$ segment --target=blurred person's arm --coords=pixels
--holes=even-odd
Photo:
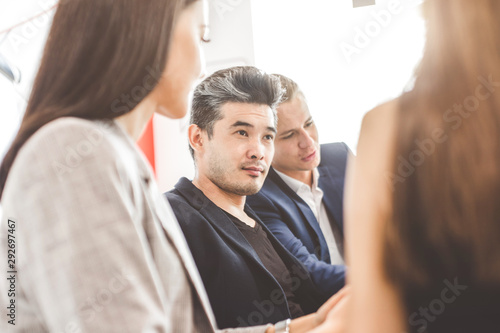
[[[165,293],[162,280],[153,258],[156,249],[161,246],[160,237],[145,225],[154,223],[151,215],[146,215],[144,196],[140,189],[142,178],[136,173],[137,165],[120,138],[114,136],[110,139],[90,122],[66,117],[48,124],[33,135],[20,152],[9,175],[3,196],[4,220],[8,217],[16,222],[17,305],[18,309],[16,328],[28,331],[41,330],[51,332],[79,331],[84,332],[120,332],[169,331],[177,324],[164,304]],[[182,265],[173,260],[171,278],[181,281]],[[173,248],[169,248],[170,259],[179,258]]]
[[[368,113],[363,119],[357,151],[357,157],[351,159],[348,164],[345,198],[345,222],[347,253],[347,263],[350,268],[347,281],[351,287],[351,298],[348,311],[348,332],[376,333],[380,332],[391,333],[399,333],[405,330],[405,321],[401,302],[396,292],[386,279],[383,270],[383,250],[384,230],[387,219],[391,218],[392,186],[388,175],[392,173],[394,156],[396,114],[398,105],[397,101],[393,101],[376,108]]]
[[[313,332],[320,333],[324,332],[335,333],[343,333],[343,331],[337,330],[331,330],[332,326],[331,323],[335,321],[337,323],[345,323],[345,315],[343,319],[342,317],[345,311],[344,309],[343,302],[348,299],[349,291],[349,287],[344,287],[320,307],[317,312],[298,318],[291,320],[289,327],[290,333],[298,333]],[[266,333],[275,333],[275,327],[273,326],[266,330]]]
[[[316,328],[307,333],[343,333],[347,332],[347,311],[350,300],[349,294],[350,292],[350,287],[346,286],[337,294],[322,306],[318,312],[323,320],[325,321]]]

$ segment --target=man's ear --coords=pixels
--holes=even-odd
[[[203,134],[201,129],[195,124],[191,124],[188,128],[188,137],[189,143],[192,149],[198,153],[203,150]]]

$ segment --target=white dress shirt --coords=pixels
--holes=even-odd
[[[331,259],[331,263],[334,265],[343,265],[344,261],[337,245],[331,223],[322,200],[324,193],[321,188],[318,187],[318,180],[320,176],[319,172],[316,167],[313,171],[313,182],[312,187],[310,187],[304,183],[274,169],[282,179],[303,201],[307,203],[315,216],[319,224],[322,231],[328,247]]]

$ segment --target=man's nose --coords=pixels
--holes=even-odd
[[[252,159],[262,160],[264,158],[265,154],[265,149],[263,144],[259,139],[258,141],[257,139],[252,141],[248,151],[249,158]]]
[[[304,149],[314,146],[315,141],[314,140],[306,130],[302,129],[300,133],[298,134],[300,135],[299,140],[299,148]]]

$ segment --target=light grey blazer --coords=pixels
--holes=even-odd
[[[0,332],[171,332],[175,333],[212,332],[216,330],[214,317],[202,282],[182,232],[168,203],[160,193],[148,164],[131,139],[115,121],[90,121],[74,118],[62,118],[46,125],[37,131],[21,149],[9,174],[2,199],[3,212],[0,245],[1,289]],[[15,297],[16,313],[15,326],[8,324],[7,307],[11,299],[6,292],[11,286],[3,275],[12,269],[7,266],[7,221],[14,221],[15,251]],[[267,326],[229,330],[233,332],[264,332]]]

